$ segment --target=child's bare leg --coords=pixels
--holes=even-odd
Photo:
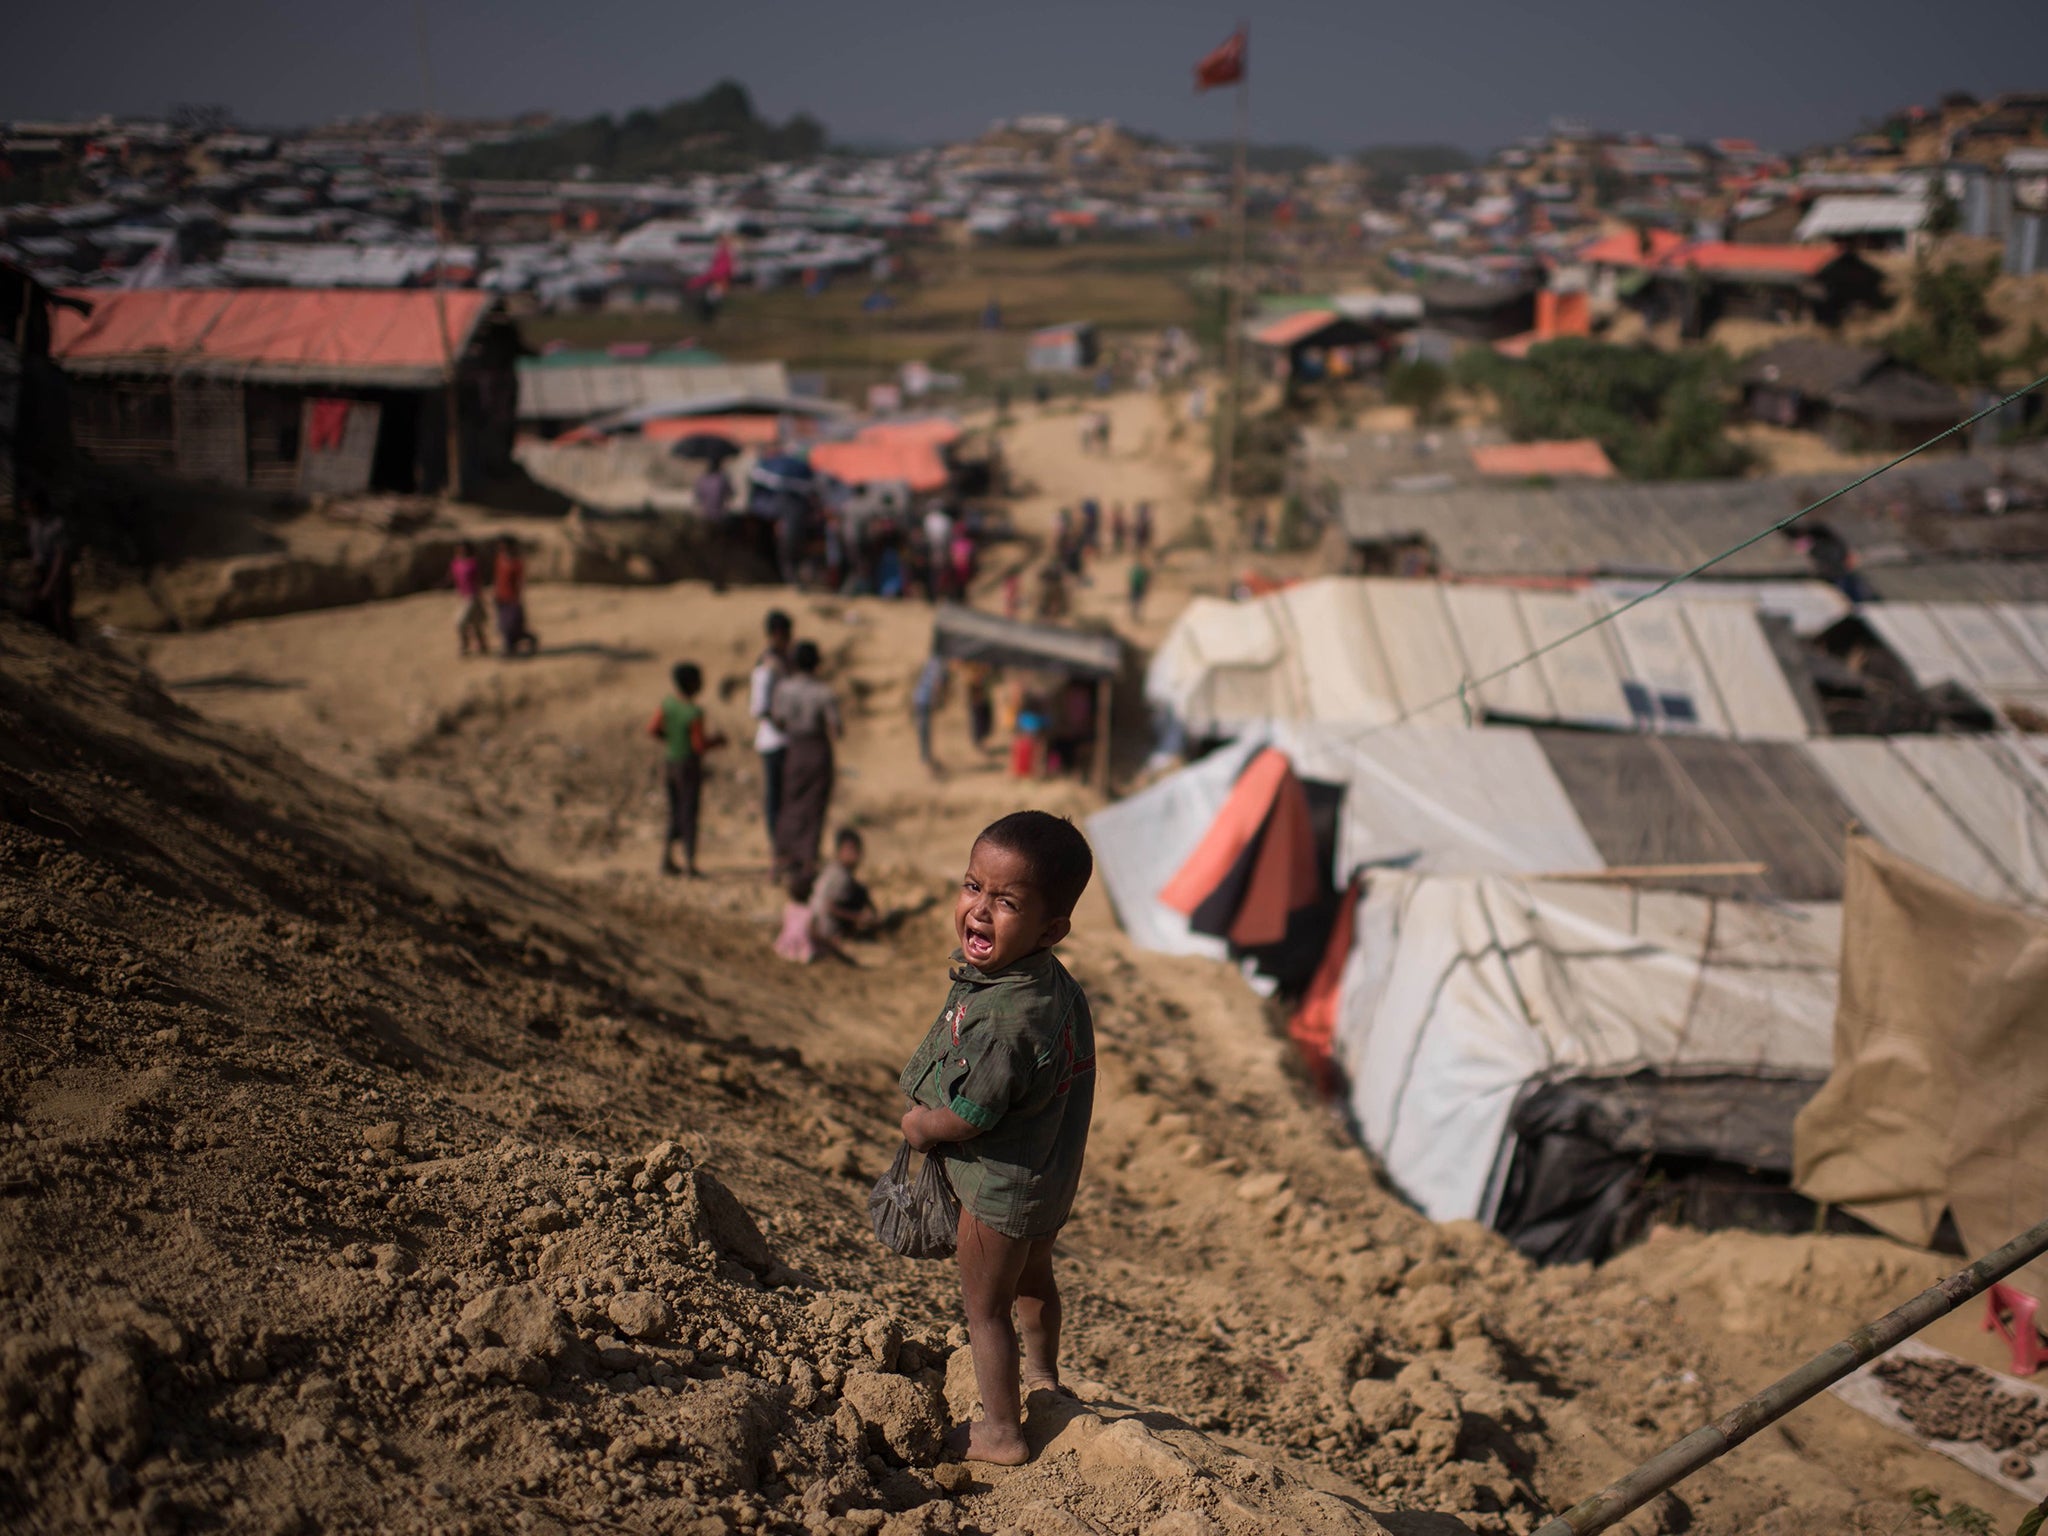
[[[1053,1272],[1054,1236],[1031,1241],[1017,1287],[1016,1317],[1023,1344],[1022,1388],[1026,1395],[1039,1389],[1061,1390],[1058,1366],[1061,1325],[1061,1303]]]
[[[957,1258],[983,1417],[970,1425],[964,1459],[1016,1466],[1028,1460],[1029,1449],[1022,1433],[1017,1334],[1010,1315],[1031,1244],[1010,1238],[981,1223],[963,1205],[957,1230]]]

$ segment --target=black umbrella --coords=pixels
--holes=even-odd
[[[718,463],[736,456],[741,452],[740,446],[729,438],[718,434],[705,432],[692,434],[679,439],[672,448],[673,455],[681,458],[707,460]]]

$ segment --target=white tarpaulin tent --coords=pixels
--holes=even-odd
[[[1614,611],[1620,602],[1599,591],[1553,592],[1418,580],[1334,577],[1312,580],[1242,604],[1197,597],[1177,620],[1147,671],[1147,700],[1199,737],[1227,736],[1285,719],[1349,725],[1380,725],[1410,720],[1457,727],[1466,717],[1455,696],[1462,680],[1481,677]],[[1498,679],[1467,688],[1472,715],[1602,728],[1694,732],[1757,740],[1798,740],[1809,735],[1807,721],[1752,605],[1671,600],[1645,605]]]
[[[1359,911],[1339,1004],[1333,1052],[1349,1083],[1349,1106],[1364,1143],[1379,1156],[1394,1183],[1433,1220],[1492,1219],[1512,1149],[1508,1121],[1518,1096],[1532,1082],[1639,1073],[1820,1077],[1830,1069],[1841,908],[1833,904],[1767,906],[1615,887],[1482,876],[1458,878],[1391,872],[1373,874]]]
[[[2048,772],[2034,738],[2004,735],[1819,739],[1804,749],[1832,783],[1862,826],[1882,844],[1986,899],[2031,907],[2048,906]]]
[[[1249,758],[1267,744],[1286,752],[1298,777],[1344,785],[1334,876],[1340,883],[1359,866],[1393,863],[1442,874],[1488,872],[1561,873],[1601,869],[1603,862],[1533,734],[1525,729],[1409,725],[1380,730],[1281,725],[1240,739],[1089,818],[1088,829],[1103,879],[1125,931],[1142,947],[1168,953],[1224,956],[1223,941],[1190,932],[1187,917],[1157,902],[1157,893],[1195,850]]]
[[[1901,659],[1920,688],[1949,683],[1961,684],[1999,711],[2023,710],[2048,718],[2048,603],[1883,602],[1861,606],[1854,613]]]

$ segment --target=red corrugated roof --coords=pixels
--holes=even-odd
[[[1639,232],[1632,230],[1622,231],[1599,239],[1584,247],[1578,253],[1581,261],[1610,265],[1654,267],[1666,256],[1686,243],[1677,233],[1661,229],[1648,230],[1649,248],[1646,256]]]
[[[1825,269],[1843,254],[1840,246],[1830,243],[1806,244],[1752,244],[1721,242],[1691,243],[1664,261],[1667,268],[1722,272],[1758,272],[1812,276]]]
[[[1613,478],[1617,472],[1599,443],[1591,438],[1483,446],[1472,449],[1473,466],[1483,475],[1520,478],[1541,477]]]
[[[1340,319],[1339,313],[1332,309],[1308,309],[1280,316],[1252,332],[1252,338],[1257,344],[1274,347],[1289,347]]]
[[[65,366],[103,370],[127,366],[304,376],[310,379],[381,374],[442,375],[448,355],[460,356],[480,319],[494,304],[493,296],[473,291],[309,289],[143,289],[126,291],[92,290],[90,317],[60,311],[52,351]]]
[[[1833,244],[1751,244],[1727,242],[1688,242],[1670,231],[1652,230],[1649,255],[1645,258],[1636,232],[1629,231],[1607,236],[1581,249],[1578,256],[1585,262],[1669,271],[1690,269],[1729,273],[1751,272],[1813,277],[1841,256],[1842,248]]]

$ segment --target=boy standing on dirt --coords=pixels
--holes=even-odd
[[[702,687],[701,668],[689,662],[677,664],[672,673],[674,693],[665,699],[649,724],[649,734],[664,743],[664,778],[670,814],[663,844],[660,871],[665,875],[685,874],[692,879],[699,877],[696,854],[705,753],[725,744],[723,736],[708,729],[705,712],[696,701]],[[680,844],[685,862],[679,869],[671,850]]]
[[[913,1105],[902,1117],[902,1133],[914,1148],[939,1157],[960,1205],[956,1253],[983,1416],[967,1428],[966,1459],[1016,1466],[1030,1457],[1022,1429],[1022,1396],[1033,1390],[1061,1391],[1058,1364],[1061,1311],[1052,1265],[1054,1243],[1071,1210],[1085,1153],[1093,1104],[1095,1051],[1089,1006],[1082,990],[1051,951],[1071,930],[1071,914],[1092,873],[1092,856],[1083,835],[1067,819],[1023,810],[988,825],[974,843],[956,902],[952,986],[944,1007],[899,1081]]]

